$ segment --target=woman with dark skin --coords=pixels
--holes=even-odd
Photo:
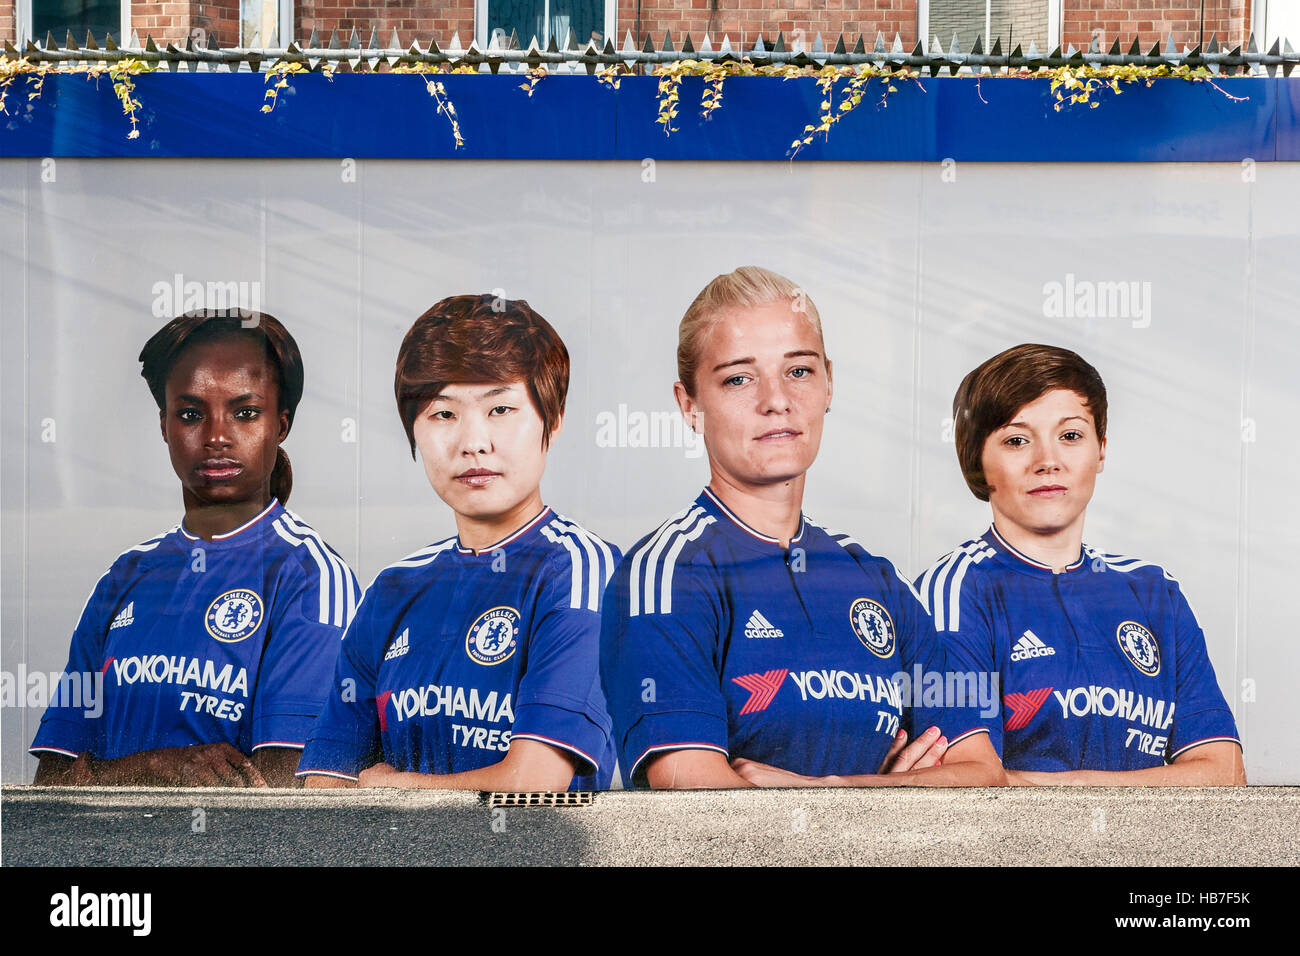
[[[194,313],[175,319],[149,340],[141,354],[142,372],[159,406],[161,433],[181,485],[185,520],[168,532],[123,553],[95,586],[73,638],[67,673],[102,676],[102,713],[85,712],[58,700],[48,709],[31,749],[40,759],[35,785],[292,786],[300,752],[324,697],[341,635],[358,600],[357,584],[346,563],[309,527],[284,507],[292,486],[292,471],[282,446],[303,390],[302,359],[290,334],[272,316],[254,313],[251,320],[223,314]]]

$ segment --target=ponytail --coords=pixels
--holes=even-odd
[[[270,493],[283,506],[287,505],[293,483],[293,476],[291,464],[288,456],[281,445],[277,450],[276,461],[270,479]]]

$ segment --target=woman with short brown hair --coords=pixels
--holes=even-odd
[[[598,680],[599,600],[619,554],[615,548],[543,504],[540,487],[548,450],[561,431],[569,374],[568,351],[551,325],[525,303],[480,294],[444,298],[418,318],[401,344],[395,376],[396,405],[414,457],[417,447],[431,487],[454,512],[457,536],[431,545],[389,566],[370,584],[344,641],[331,698],[308,743],[299,770],[309,787],[364,786],[523,791],[608,788],[614,767],[607,715]]]
[[[994,356],[966,375],[953,401],[957,455],[971,493],[990,504],[994,520],[987,531],[941,558],[916,583],[944,641],[950,668],[998,674],[1005,713],[983,720],[966,711],[966,726],[954,727],[949,757],[993,746],[1014,785],[1197,785],[1246,783],[1236,727],[1208,658],[1204,635],[1176,580],[1156,564],[1091,549],[1082,543],[1085,514],[1106,459],[1107,395],[1099,373],[1075,352],[1050,346],[1025,343]]]

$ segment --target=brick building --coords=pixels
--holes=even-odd
[[[630,31],[639,45],[650,35],[658,46],[667,30],[676,38],[688,32],[697,44],[706,33],[716,41],[729,34],[733,45],[749,48],[760,34],[769,43],[780,30],[789,39],[801,29],[809,41],[820,31],[829,46],[841,32],[851,44],[860,33],[871,43],[878,31],[891,40],[896,33],[910,49],[920,36],[949,42],[956,31],[967,49],[977,34],[1001,36],[1007,49],[1032,40],[1044,53],[1058,44],[1086,48],[1094,36],[1107,45],[1117,38],[1126,46],[1136,35],[1149,44],[1172,34],[1176,43],[1194,45],[1216,33],[1222,45],[1244,44],[1252,29],[1266,46],[1279,32],[1300,34],[1294,0],[240,0],[145,2],[141,0],[0,0],[0,39],[18,43],[52,33],[61,45],[69,29],[80,43],[89,28],[101,42],[108,32],[120,43],[133,32],[182,45],[188,37],[200,45],[214,41],[220,46],[283,46],[288,39],[304,40],[314,29],[325,43],[333,29],[346,38],[354,28],[365,42],[376,28],[382,44],[388,44],[395,29],[402,46],[436,37],[444,45],[456,31],[466,46],[472,38],[485,47],[494,31],[515,32],[525,46],[534,33],[544,45],[553,33],[561,44],[571,29],[580,41],[610,34],[618,47]]]

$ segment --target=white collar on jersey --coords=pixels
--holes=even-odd
[[[279,505],[278,499],[272,497],[271,501],[263,511],[246,523],[231,531],[213,536],[212,541],[220,541],[227,540],[250,528],[261,520]],[[193,535],[185,528],[183,519],[179,527],[182,534],[190,540],[202,540],[199,536]]]
[[[458,533],[455,539],[456,548],[460,553],[480,555],[493,552],[507,545],[525,534],[545,518],[551,511],[550,506],[544,506],[540,513],[517,530],[511,533],[502,539],[494,543],[478,549],[472,549],[463,546]]]
[[[741,530],[759,540],[779,547],[781,543],[779,539],[762,533],[748,525],[730,510],[710,488],[706,486],[703,493]],[[791,539],[792,545],[801,539],[806,527],[806,521],[801,512],[799,529]]]
[[[1027,555],[1010,544],[997,530],[995,525],[991,523],[989,531],[999,544],[1012,556],[1038,569],[1050,572],[1057,573],[1053,567]],[[1071,571],[1077,569],[1085,560],[1085,549],[1081,547],[1079,559],[1065,567],[1064,571]]]

